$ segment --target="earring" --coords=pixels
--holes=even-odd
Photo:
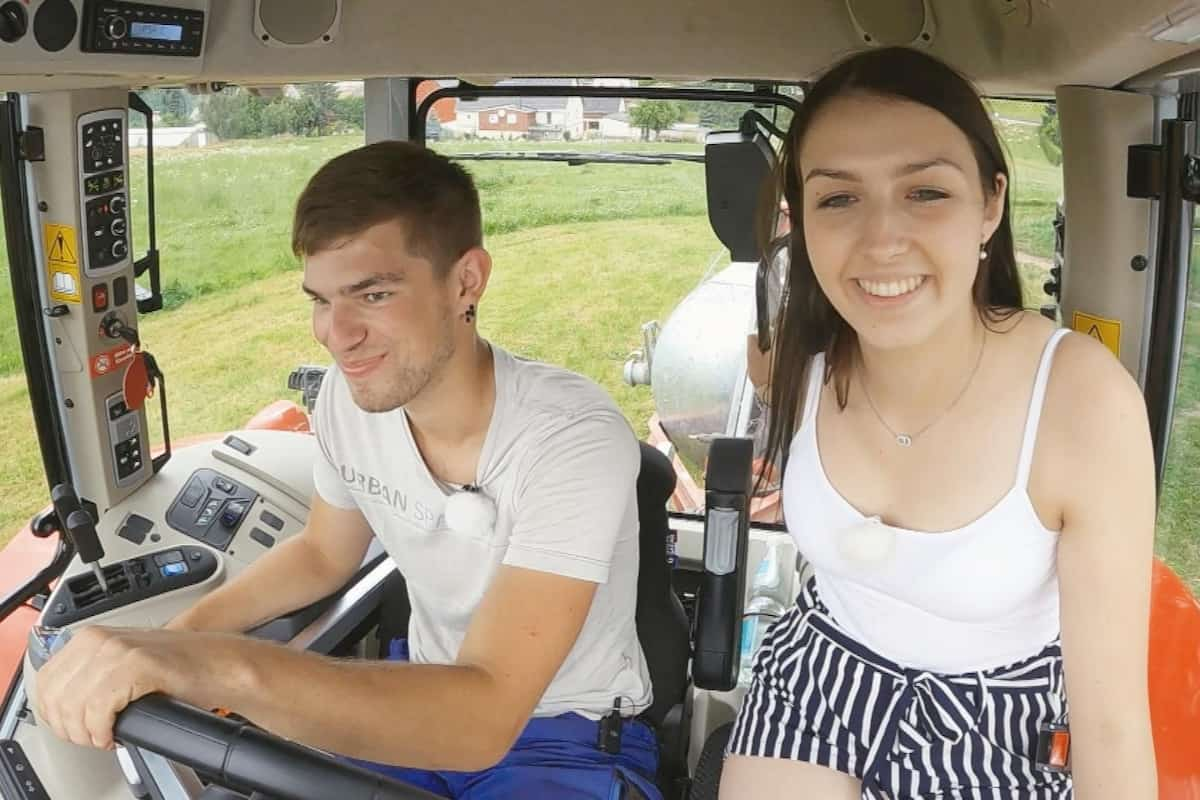
[[[469,324],[473,322],[476,316],[475,305],[471,303],[464,314],[465,321]]]
[[[988,259],[988,254],[984,245],[980,246],[979,258],[981,261]]]

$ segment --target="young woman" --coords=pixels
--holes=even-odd
[[[1146,671],[1155,490],[1152,452],[1144,404],[1136,384],[1102,345],[1023,310],[1009,212],[1009,171],[987,112],[969,83],[944,64],[913,49],[880,49],[850,57],[814,84],[785,141],[779,179],[792,216],[789,278],[771,361],[769,460],[781,463],[786,524],[816,573],[792,608],[769,632],[754,664],[754,677],[730,739],[721,788],[722,798],[1061,798],[1145,800],[1157,796]]]

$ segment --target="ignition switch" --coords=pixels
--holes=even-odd
[[[102,318],[100,326],[101,333],[111,339],[122,339],[135,347],[140,344],[139,338],[136,329],[130,328],[116,312],[110,312]]]

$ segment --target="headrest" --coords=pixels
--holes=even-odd
[[[776,156],[766,136],[753,125],[747,130],[709,133],[705,140],[705,164],[708,212],[710,223],[717,237],[729,250],[734,262],[758,262],[761,254],[757,222],[765,186],[776,165]]]
[[[640,496],[645,495],[649,500],[664,504],[676,487],[676,476],[670,460],[663,453],[653,446],[643,441],[639,443],[641,448],[641,467],[637,482],[637,491]]]

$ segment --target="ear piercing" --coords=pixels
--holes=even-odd
[[[464,314],[465,321],[469,324],[473,322],[475,318],[476,314],[476,307],[474,304],[470,304]]]

